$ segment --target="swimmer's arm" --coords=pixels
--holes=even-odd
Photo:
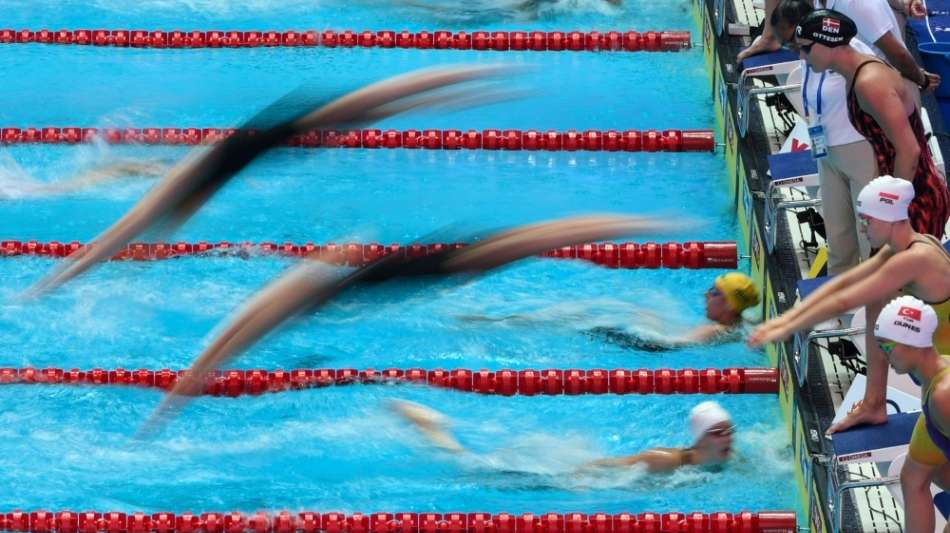
[[[950,435],[950,384],[947,380],[943,380],[936,385],[930,399],[931,407],[931,419],[934,424],[940,431],[946,435]]]
[[[682,344],[708,344],[715,341],[731,330],[731,328],[718,324],[707,324],[694,329],[682,339]]]
[[[918,273],[920,266],[919,259],[913,250],[892,255],[889,260],[875,259],[886,251],[882,249],[875,257],[852,269],[860,274],[859,276],[844,275],[846,279],[833,291],[826,291],[823,297],[817,298],[813,295],[797,306],[801,311],[785,325],[788,334],[811,327],[816,324],[847,312],[851,309],[887,299],[895,294],[899,289],[912,281]]]
[[[806,298],[781,315],[780,320],[788,322],[798,319],[804,313],[813,307],[817,302],[826,301],[832,296],[853,285],[861,280],[866,279],[881,268],[886,262],[890,258],[894,255],[888,245],[884,245],[875,255],[843,273],[836,276],[831,280],[822,285]]]
[[[617,457],[610,457],[597,460],[587,464],[584,468],[590,468],[594,467],[605,468],[624,468],[641,464],[646,466],[648,471],[653,472],[659,472],[670,471],[683,465],[683,450],[674,448],[655,448],[633,455]]]

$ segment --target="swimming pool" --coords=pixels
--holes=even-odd
[[[718,474],[690,468],[668,477],[645,478],[634,471],[607,477],[574,476],[574,466],[599,454],[633,453],[648,446],[688,444],[683,420],[696,397],[666,396],[496,398],[417,387],[344,387],[237,399],[201,398],[149,446],[129,445],[129,438],[160,398],[154,390],[11,386],[0,388],[3,405],[0,507],[139,510],[278,509],[459,511],[582,511],[795,509],[791,460],[775,397],[721,397],[741,428],[736,462]],[[378,125],[383,128],[690,129],[711,127],[713,119],[700,50],[671,54],[543,54],[401,50],[148,50],[0,45],[10,82],[3,89],[18,105],[0,110],[0,124],[230,126],[303,81],[338,89],[412,68],[463,61],[537,64],[512,83],[531,90],[532,99],[445,114],[401,116]],[[594,211],[666,214],[695,220],[692,228],[656,238],[664,240],[732,240],[737,234],[720,156],[704,153],[514,153],[287,149],[274,152],[239,177],[178,233],[183,240],[411,242],[451,223],[489,228]],[[580,262],[534,259],[470,283],[357,291],[261,343],[235,362],[234,367],[625,368],[761,366],[766,357],[737,343],[658,355],[627,350],[586,337],[582,330],[649,314],[664,327],[684,327],[702,321],[702,294],[718,271],[611,270]],[[213,327],[259,286],[291,263],[285,259],[190,258],[156,263],[111,263],[38,303],[10,303],[53,262],[49,259],[21,257],[1,260],[0,341],[8,350],[5,366],[187,367]],[[0,237],[87,241],[132,205],[153,181],[135,178],[63,197],[37,198],[22,194],[25,174],[44,183],[112,157],[175,159],[186,152],[178,147],[32,146],[5,148],[3,186],[12,198],[0,202]],[[446,23],[413,11],[387,10],[371,4],[340,8],[290,2],[277,10],[254,4],[235,11],[215,2],[194,2],[189,9],[163,2],[141,2],[131,11],[66,2],[17,11],[9,24],[34,27],[127,26],[246,29],[300,27],[436,28]],[[585,28],[689,29],[689,1],[669,1],[608,11],[583,2],[578,13],[551,13],[536,22],[454,22],[450,29]],[[481,454],[476,464],[458,463],[430,450],[385,411],[385,400],[395,396],[435,406],[458,420],[458,434]],[[544,320],[541,326],[471,325],[460,316],[530,313]]]

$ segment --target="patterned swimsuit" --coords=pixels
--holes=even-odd
[[[915,109],[908,117],[912,130],[921,148],[915,175],[912,181],[915,191],[915,196],[909,207],[909,217],[915,231],[930,234],[938,238],[943,237],[947,220],[950,215],[950,196],[946,183],[937,170],[928,147],[919,111]],[[880,126],[872,116],[861,108],[854,92],[854,85],[863,67],[871,63],[882,63],[875,60],[870,60],[860,64],[856,70],[848,95],[848,105],[850,120],[855,129],[867,139],[872,146],[876,157],[879,175],[893,175],[896,150]]]

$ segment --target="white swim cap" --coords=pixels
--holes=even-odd
[[[858,195],[857,204],[858,213],[886,222],[893,222],[909,219],[908,208],[915,195],[913,184],[909,181],[888,175],[884,175],[874,179],[867,184]]]
[[[731,418],[728,412],[715,401],[705,401],[695,406],[690,412],[689,419],[690,428],[695,439],[698,440],[711,428],[717,424],[724,422],[731,422]]]
[[[925,348],[933,346],[933,336],[938,324],[938,320],[934,309],[917,298],[910,296],[901,296],[888,303],[881,312],[876,322],[874,330],[875,336],[918,348]]]

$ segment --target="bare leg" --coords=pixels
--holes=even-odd
[[[933,482],[944,491],[950,490],[950,463],[939,466],[935,471],[933,477]]]
[[[933,479],[936,467],[919,463],[907,456],[900,475],[901,487],[904,501],[905,533],[930,533],[934,531],[935,523],[935,517],[934,508],[930,486]]]
[[[449,420],[440,413],[425,406],[416,403],[400,400],[392,400],[390,406],[394,411],[416,427],[434,446],[453,453],[462,453],[466,451],[455,438],[446,431],[445,427]]]

